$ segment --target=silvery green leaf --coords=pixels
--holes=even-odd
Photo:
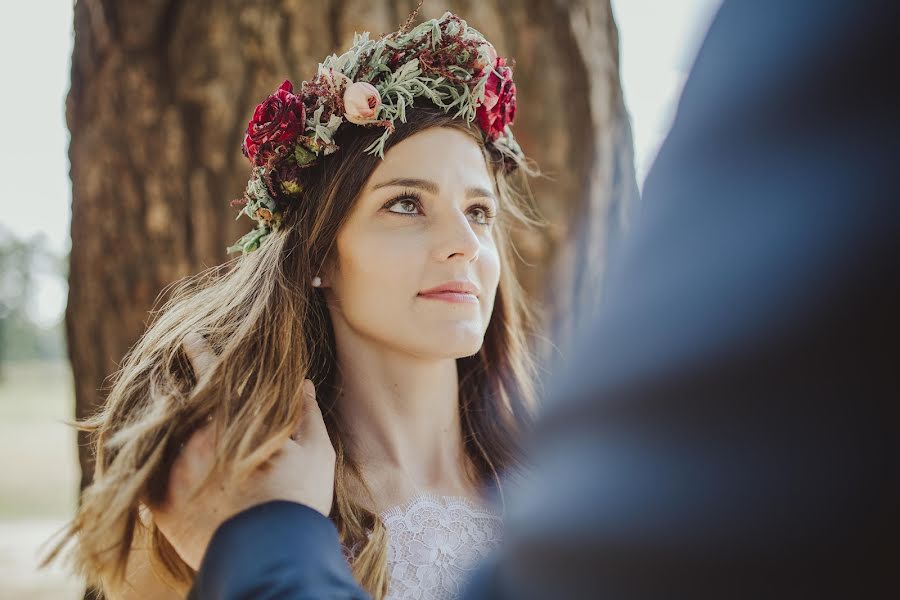
[[[309,128],[314,128],[320,124],[321,118],[324,111],[324,106],[319,106],[315,111],[313,115],[312,119],[308,119]]]
[[[330,130],[321,124],[316,127],[316,137],[322,140],[327,143],[331,143],[333,142]]]
[[[435,50],[440,42],[441,38],[441,31],[439,23],[436,19],[432,24],[431,41],[432,50]]]
[[[400,81],[411,77],[415,77],[420,74],[419,65],[419,61],[417,58],[411,60],[403,65],[401,67],[394,75],[393,79],[396,81]]]

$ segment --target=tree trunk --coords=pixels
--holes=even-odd
[[[96,411],[105,398],[104,382],[146,326],[149,308],[167,283],[227,259],[225,248],[245,231],[248,221],[236,222],[228,201],[241,195],[250,170],[240,151],[241,136],[255,105],[287,77],[298,83],[313,76],[318,61],[349,46],[354,31],[386,32],[396,29],[417,3],[413,0],[257,0],[115,2],[111,0],[80,0],[74,5],[75,37],[67,111],[73,191],[70,287],[65,320],[76,391],[76,416],[81,419]],[[548,230],[518,233],[515,242],[524,262],[516,266],[528,291],[547,307],[547,336],[557,347],[566,347],[578,318],[578,307],[597,289],[611,217],[636,191],[630,135],[619,83],[617,35],[608,0],[574,0],[570,2],[471,0],[427,4],[419,19],[437,17],[446,9],[457,13],[490,38],[502,56],[514,57],[519,103],[515,132],[522,147],[551,178],[533,182],[535,198],[552,225]],[[82,489],[90,482],[94,465],[85,436],[78,436]]]

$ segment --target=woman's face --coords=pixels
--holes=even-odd
[[[409,137],[391,148],[371,175],[337,237],[337,261],[324,283],[330,288],[329,303],[336,328],[350,327],[355,333],[397,351],[424,358],[473,356],[480,348],[492,311],[501,268],[493,232],[498,207],[494,185],[478,142],[465,133],[451,128],[433,127]],[[422,294],[428,290],[452,282],[472,286],[473,294]]]

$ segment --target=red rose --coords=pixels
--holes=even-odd
[[[500,136],[506,125],[512,125],[516,111],[515,85],[512,79],[512,69],[507,66],[504,58],[497,57],[494,69],[488,77],[485,87],[485,95],[483,103],[478,107],[476,114],[480,127],[487,135],[489,141],[494,141]]]
[[[256,107],[254,114],[248,125],[242,148],[243,153],[257,166],[263,166],[280,146],[290,146],[305,129],[305,110],[301,97],[293,94],[293,85],[289,80],[285,80],[278,89],[263,102]]]

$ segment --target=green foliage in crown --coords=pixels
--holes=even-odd
[[[515,163],[523,155],[510,130],[516,111],[515,85],[512,79],[512,69],[482,34],[450,12],[409,29],[409,21],[400,30],[372,40],[368,32],[355,34],[351,48],[340,56],[332,54],[319,64],[315,78],[303,82],[297,94],[289,79],[255,109],[241,148],[254,167],[243,197],[231,203],[256,222],[257,226],[227,250],[247,253],[256,249],[281,224],[283,212],[303,196],[303,171],[339,149],[334,140],[338,128],[348,122],[358,126],[383,128],[383,132],[365,151],[383,158],[385,146],[398,121],[406,123],[406,110],[413,106],[416,98],[424,98],[446,112],[469,123],[476,120],[488,144]]]

